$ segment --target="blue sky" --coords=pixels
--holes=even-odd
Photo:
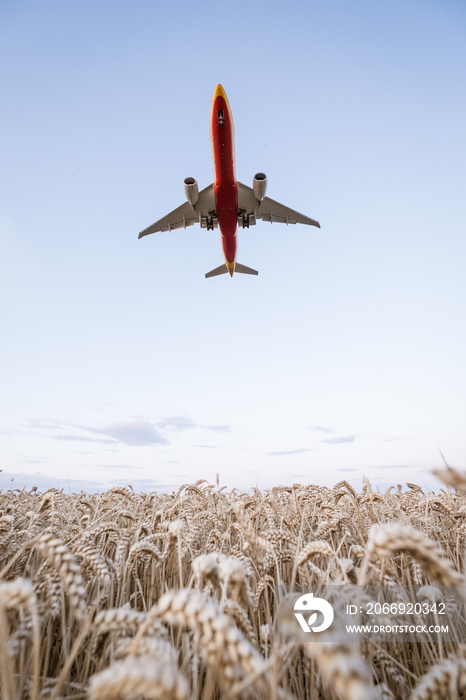
[[[442,463],[439,448],[452,466],[465,467],[465,311],[466,9],[461,1],[260,2],[16,1],[0,5],[1,152],[0,185],[1,301],[0,488],[35,484],[75,489],[130,482],[134,488],[171,488],[203,478],[242,488],[299,482],[331,485],[344,478],[359,487],[363,473],[380,486],[411,481],[435,487],[430,471]],[[184,201],[183,178],[192,174],[203,188],[213,180],[208,121],[211,98],[218,81],[227,91],[235,122],[236,174],[247,185],[259,169],[268,174],[268,195],[320,221],[323,229],[262,223],[239,234],[238,261],[259,270],[259,276],[205,279],[203,274],[223,261],[218,233],[194,228],[137,239],[138,232]]]

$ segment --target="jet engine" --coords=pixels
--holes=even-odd
[[[253,181],[253,190],[255,198],[259,201],[262,201],[265,195],[267,182],[267,178],[265,174],[261,172],[255,174]]]
[[[199,193],[198,186],[196,179],[192,177],[187,177],[184,181],[185,194],[187,199],[189,203],[193,206],[197,203],[199,197]]]

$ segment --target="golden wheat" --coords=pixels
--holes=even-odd
[[[129,488],[114,488],[102,494],[66,494],[54,488],[40,494],[37,489],[0,492],[0,696],[6,700],[83,700],[169,698],[196,700],[244,699],[325,700],[372,698],[461,698],[466,692],[465,640],[442,642],[431,636],[426,644],[279,643],[275,624],[278,585],[339,584],[339,590],[353,603],[354,583],[420,585],[419,598],[433,604],[441,599],[440,585],[464,585],[464,540],[466,533],[466,476],[448,467],[438,472],[448,486],[435,494],[413,484],[378,492],[366,478],[360,493],[344,480],[331,489],[312,485],[277,486],[268,491],[232,492],[203,481],[184,485],[172,493],[137,494]]]

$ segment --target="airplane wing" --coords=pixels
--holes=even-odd
[[[237,181],[238,189],[238,208],[241,216],[250,216],[249,223],[255,223],[254,219],[256,220],[261,219],[265,221],[292,224],[297,223],[311,225],[321,228],[319,222],[313,219],[291,209],[267,197],[259,202],[254,195],[253,189]]]
[[[193,207],[189,202],[186,202],[167,215],[139,233],[138,239],[152,233],[162,231],[168,231],[192,225],[198,220],[198,218]]]
[[[202,228],[212,228],[218,225],[215,209],[215,203],[213,183],[199,193],[199,197],[197,202],[194,206],[186,202],[139,233],[138,239],[151,233],[169,231],[190,226],[199,222]]]
[[[265,221],[285,223],[288,224],[294,224],[298,223],[316,226],[320,228],[319,222],[313,219],[291,209],[265,196],[264,199],[260,202],[259,209],[260,218]]]

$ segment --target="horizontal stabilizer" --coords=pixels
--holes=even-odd
[[[205,277],[208,278],[216,276],[223,274],[225,274],[229,271],[225,263],[220,266],[216,268],[205,274]]]
[[[238,273],[253,275],[258,275],[258,271],[243,265],[239,263],[236,263],[235,268],[235,272]]]

